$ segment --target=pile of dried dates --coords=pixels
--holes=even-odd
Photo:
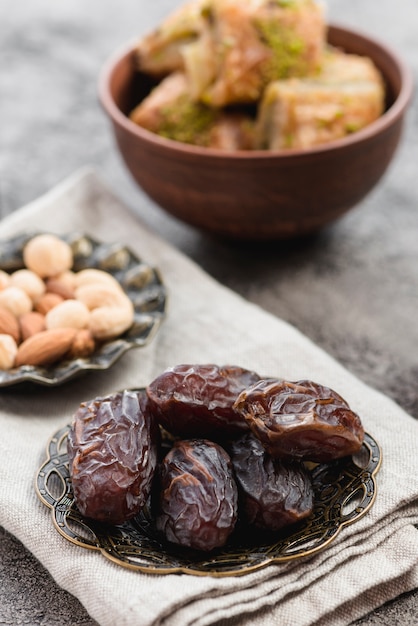
[[[339,394],[327,387],[308,380],[294,382],[261,377],[256,373],[237,366],[219,366],[212,364],[183,364],[168,369],[141,391],[124,391],[82,403],[75,414],[68,437],[69,466],[76,503],[82,515],[108,524],[120,524],[137,515],[150,499],[157,529],[169,542],[206,552],[225,545],[239,519],[257,529],[275,531],[303,520],[313,511],[314,496],[307,462],[328,462],[357,452],[363,443],[364,430],[359,417]]]

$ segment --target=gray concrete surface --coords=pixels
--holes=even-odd
[[[106,57],[127,40],[132,40],[150,28],[176,4],[176,0],[101,0],[54,2],[50,0],[0,0],[0,219],[32,200],[87,163],[94,165],[113,189],[147,224],[191,257],[217,279],[296,326],[366,382],[385,392],[418,419],[418,328],[416,311],[418,303],[418,182],[417,174],[418,108],[415,100],[409,113],[401,147],[388,173],[375,190],[352,212],[316,236],[304,241],[266,245],[239,245],[216,240],[174,220],[146,198],[132,182],[115,149],[109,127],[97,101],[96,88],[99,70]],[[57,587],[47,573],[16,539],[0,531],[0,624],[43,626],[94,625],[77,600]],[[330,21],[355,26],[391,43],[418,75],[418,3],[414,0],[404,0],[396,5],[392,0],[327,0]],[[362,626],[417,624],[418,592],[411,592],[358,621]]]

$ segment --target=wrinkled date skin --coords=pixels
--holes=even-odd
[[[217,444],[203,439],[195,439],[186,441],[177,441],[163,461],[160,473],[160,490],[156,524],[159,531],[163,532],[167,540],[182,546],[206,552],[225,545],[236,524],[238,491],[233,475],[230,458],[223,448]]]
[[[157,464],[157,450],[158,434],[157,429],[148,410],[145,392],[125,391],[96,399],[81,404],[74,416],[67,443],[70,472],[74,494],[77,506],[82,515],[108,524],[120,524],[134,516],[142,509],[150,494],[152,480]]]
[[[313,509],[314,495],[310,474],[301,462],[277,459],[273,459],[266,451],[260,441],[249,432],[231,444],[230,453],[239,493],[239,503],[240,509],[246,522],[262,530],[275,531],[296,523],[310,515]]]
[[[275,457],[290,457],[318,462],[326,462],[355,453],[360,449],[364,436],[364,430],[358,415],[351,410],[346,402],[341,396],[331,389],[311,381],[305,380],[290,382],[272,379],[265,379],[242,392],[235,403],[235,407],[246,420],[252,432],[261,441],[268,452]]]
[[[161,425],[171,434],[185,438],[200,437],[214,439],[218,441],[247,431],[248,427],[243,416],[233,409],[233,405],[240,392],[260,379],[257,373],[236,366],[198,365],[183,364],[168,369],[155,379],[147,388],[147,394],[154,414]]]

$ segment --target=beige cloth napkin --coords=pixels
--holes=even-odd
[[[93,171],[83,170],[42,198],[0,222],[0,238],[42,227],[58,233],[81,231],[106,241],[122,241],[153,265],[160,268],[169,292],[168,317],[149,346],[129,352],[108,372],[88,375],[57,389],[40,389],[23,394],[18,389],[0,390],[0,523],[23,542],[51,573],[57,583],[76,596],[102,626],[204,626],[212,624],[233,626],[286,624],[335,626],[346,624],[401,593],[418,586],[418,496],[417,452],[418,448],[418,423],[389,399],[362,383],[294,328],[221,286],[183,255],[150,232],[106,188]],[[153,575],[127,570],[105,559],[101,554],[72,545],[54,531],[49,512],[38,500],[32,484],[49,436],[68,421],[80,401],[125,387],[144,385],[168,366],[183,362],[235,363],[271,375],[293,379],[310,378],[337,389],[361,416],[366,429],[375,437],[383,449],[383,464],[378,476],[378,496],[372,510],[358,522],[344,529],[332,544],[314,557],[272,566],[242,577],[222,578],[176,575]]]

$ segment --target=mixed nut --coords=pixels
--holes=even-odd
[[[339,394],[331,389],[308,380],[293,382],[261,377],[256,373],[237,366],[220,366],[213,364],[182,364],[168,369],[152,381],[146,389],[123,391],[82,403],[74,414],[67,441],[70,474],[76,504],[82,515],[107,524],[120,524],[138,515],[148,502],[154,519],[156,531],[167,541],[191,549],[209,551],[224,546],[239,524],[254,530],[274,532],[303,520],[312,513],[315,498],[310,471],[314,462],[328,462],[353,454],[362,447],[364,430],[359,417]]]
[[[23,250],[23,260],[25,267],[10,273],[0,270],[0,369],[7,370],[24,365],[47,366],[66,358],[87,357],[93,353],[99,343],[110,340],[122,334],[132,325],[134,314],[133,304],[114,277],[110,273],[94,268],[84,269],[77,272],[72,269],[74,260],[71,245],[56,235],[45,233],[33,236],[26,244]]]

